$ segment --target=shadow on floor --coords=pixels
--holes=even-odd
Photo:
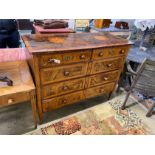
[[[25,102],[25,103],[14,105],[8,107],[0,108],[0,134],[3,135],[17,135],[24,134],[24,133],[32,131],[34,128],[33,124],[33,120],[31,108],[31,104],[29,102]],[[105,95],[103,96],[97,97],[71,105],[65,107],[52,111],[43,114],[43,124],[69,115],[94,106],[102,103],[106,101],[107,101],[107,95]]]

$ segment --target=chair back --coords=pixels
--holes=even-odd
[[[155,95],[155,61],[149,60],[150,59],[145,59],[145,60],[142,64],[138,72],[137,76],[136,80],[137,78],[137,82],[136,82],[134,87],[137,91],[146,96],[150,97],[154,97]]]

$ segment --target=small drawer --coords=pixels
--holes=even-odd
[[[76,91],[83,89],[84,89],[85,79],[86,78],[79,78],[81,79],[71,80],[63,82],[56,83],[44,86],[43,86],[41,90],[42,92],[43,99],[45,99],[53,97],[60,95],[62,95]]]
[[[84,99],[84,96],[83,91],[80,91],[66,95],[64,95],[60,97],[56,97],[51,99],[45,100],[44,100],[42,104],[43,110],[43,112],[49,111],[55,109],[62,107],[66,105],[67,105],[80,101]]]
[[[70,65],[54,67],[41,69],[41,82],[42,84],[46,84],[56,82],[70,79],[84,76],[86,75],[87,69],[88,64],[86,63],[80,63],[78,64]]]
[[[43,67],[48,67],[61,65],[73,63],[80,62],[84,62],[90,60],[91,56],[91,51],[87,51],[89,50],[85,51],[78,51],[65,53],[51,54],[47,54],[41,55],[39,59],[40,59],[40,66]]]
[[[100,60],[92,62],[91,73],[92,74],[103,72],[105,72],[115,70],[121,69],[123,62],[124,58],[113,58],[115,59]]]
[[[84,90],[84,92],[85,98],[89,98],[102,95],[102,94],[111,92],[112,91],[113,91],[115,85],[114,81],[113,83],[110,83],[98,86],[94,87]]]
[[[128,47],[127,47],[121,46],[123,47],[118,47],[104,48],[97,49],[93,50],[93,54],[92,58],[95,60],[104,59],[105,58],[109,58],[117,56],[126,55],[128,51]]]
[[[104,73],[96,74],[98,75],[93,75],[87,78],[88,86],[89,87],[93,87],[94,86],[103,84],[115,81],[117,81],[119,77],[119,72],[120,72],[118,69],[117,71],[113,71]]]
[[[12,94],[0,97],[0,107],[3,106],[11,105],[14,104],[26,101],[30,100],[30,96],[29,93],[25,92],[21,93]]]

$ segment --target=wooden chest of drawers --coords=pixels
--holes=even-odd
[[[114,89],[116,85],[123,67],[124,62],[131,44],[131,43],[126,40],[111,35],[107,33],[77,33],[73,34],[67,34],[33,35],[29,35],[23,36],[23,40],[27,48],[27,56],[34,76],[37,89],[37,99],[39,114],[40,121],[42,121],[42,113],[51,110],[83,100],[89,98],[93,97],[107,93],[111,94]]]

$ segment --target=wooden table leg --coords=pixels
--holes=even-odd
[[[155,106],[155,102],[154,102],[148,111],[146,115],[146,117],[150,117],[152,114],[153,110]]]
[[[109,92],[108,97],[108,99],[109,101],[112,95],[113,91]]]
[[[30,93],[31,99],[31,103],[33,116],[34,122],[34,127],[37,128],[37,121],[36,117],[37,119],[36,114],[36,95],[35,91],[33,91]]]

